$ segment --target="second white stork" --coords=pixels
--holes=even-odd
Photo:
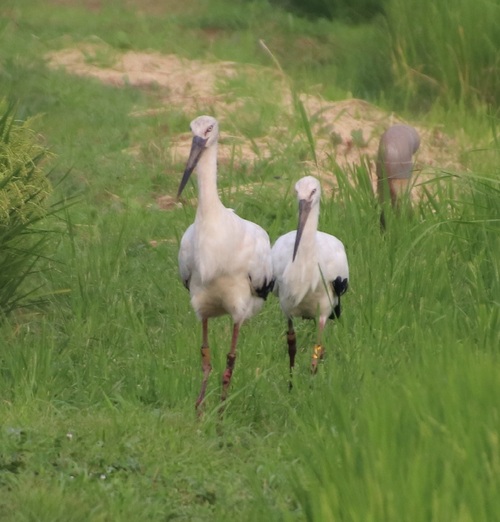
[[[322,335],[328,318],[338,318],[341,313],[340,297],[347,291],[349,274],[347,258],[343,243],[334,236],[317,230],[318,226],[321,188],[318,180],[310,175],[302,178],[296,183],[295,188],[299,204],[299,220],[297,230],[289,232],[278,238],[272,249],[273,267],[275,279],[274,291],[279,298],[281,307],[288,320],[288,333],[287,337],[290,368],[290,389],[292,385],[292,375],[295,362],[296,348],[296,336],[293,324],[293,317],[318,319],[318,337],[312,353],[311,372],[316,374],[318,361],[322,359],[325,351],[322,342]]]
[[[217,153],[219,130],[218,121],[210,116],[200,116],[191,122],[193,137],[191,149],[185,170],[178,191],[179,198],[192,172],[196,168],[198,184],[198,205],[194,223],[187,229],[181,240],[178,258],[181,279],[190,293],[192,306],[202,323],[202,345],[201,350],[203,377],[201,388],[196,404],[197,411],[204,400],[209,375],[212,369],[208,339],[208,319],[226,314],[230,315],[233,322],[232,338],[222,381],[222,401],[226,399],[235,363],[237,342],[241,324],[260,310],[274,283],[272,271],[271,246],[268,234],[259,225],[241,218],[221,203],[217,189]]]

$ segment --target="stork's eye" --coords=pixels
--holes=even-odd
[[[311,193],[311,197],[312,196],[317,192],[317,189],[313,189]]]
[[[213,130],[213,125],[210,125],[207,129],[205,133],[205,137],[206,136]]]

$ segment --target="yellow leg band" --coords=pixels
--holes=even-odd
[[[316,344],[313,349],[313,353],[312,358],[314,359],[318,359],[322,357],[324,352],[323,346],[318,344]]]

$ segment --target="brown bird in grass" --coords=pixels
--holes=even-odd
[[[416,130],[412,126],[401,124],[397,124],[388,128],[383,134],[380,140],[376,164],[377,184],[377,192],[379,201],[383,207],[390,197],[390,202],[393,208],[397,208],[400,198],[410,190],[410,181],[413,169],[413,161],[412,157],[416,152],[420,145],[420,138]],[[385,229],[385,220],[384,211],[382,210],[380,221],[383,229]]]

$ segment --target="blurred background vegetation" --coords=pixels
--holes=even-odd
[[[384,93],[400,108],[402,104],[414,110],[425,110],[438,101],[452,106],[464,104],[475,109],[486,106],[497,110],[500,100],[500,32],[497,27],[500,16],[500,4],[488,0],[424,1],[408,0],[313,0],[306,2],[299,0],[269,0],[273,4],[314,21],[328,20],[331,25],[327,37],[333,43],[330,58],[339,64],[349,61],[347,56],[350,48],[358,56],[365,56],[362,60],[352,59],[351,67],[366,69],[370,63],[376,66],[379,74],[362,76],[354,87],[356,93],[376,92],[379,97]],[[335,23],[350,26],[349,37],[346,31],[339,35],[335,29]],[[356,26],[363,29],[363,38],[356,39]]]

